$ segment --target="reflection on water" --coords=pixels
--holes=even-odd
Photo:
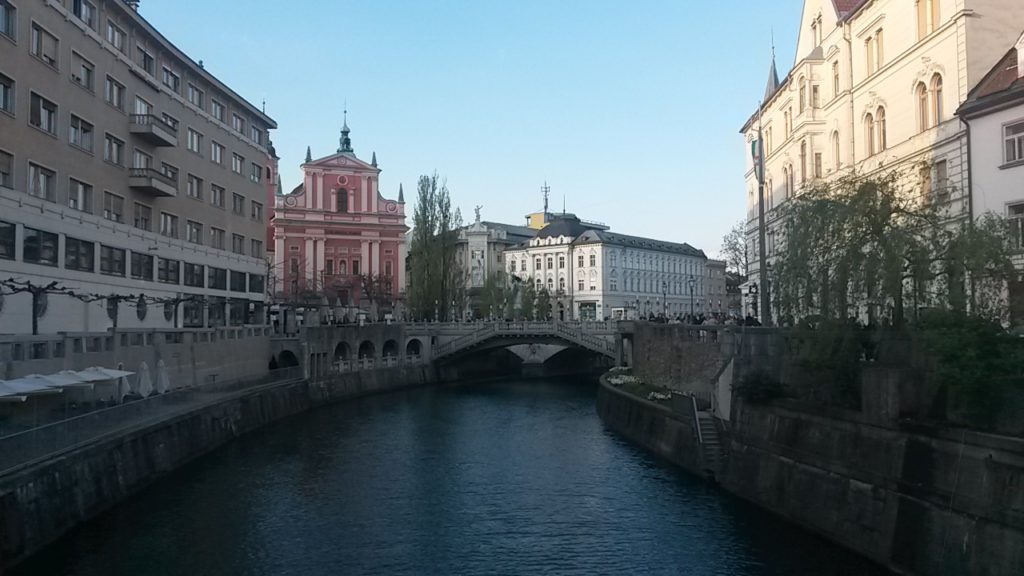
[[[250,434],[158,482],[137,497],[79,529],[19,568],[17,574],[121,575],[438,574],[629,574],[869,576],[884,572],[664,464],[603,428],[594,410],[596,387],[593,382],[555,380],[478,384],[413,391],[362,399],[308,413]]]

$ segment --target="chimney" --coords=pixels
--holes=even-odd
[[[124,0],[125,2],[132,10],[137,11],[139,6],[140,0]]]

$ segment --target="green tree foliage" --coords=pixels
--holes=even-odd
[[[484,283],[479,296],[481,313],[486,317],[510,317],[509,309],[512,298],[512,290],[503,271],[498,271],[490,273]]]
[[[546,320],[550,318],[552,309],[551,296],[547,288],[546,287],[541,289],[537,296],[537,318],[540,320]]]
[[[521,287],[519,291],[519,316],[527,320],[533,320],[536,310],[536,306],[537,292],[534,284],[531,280],[527,280],[521,283]]]
[[[420,176],[413,218],[413,230],[410,246],[408,273],[409,282],[408,297],[410,312],[413,318],[443,320],[451,318],[464,308],[465,296],[465,274],[455,257],[458,238],[458,231],[462,224],[461,214],[452,208],[449,191],[444,181],[435,173],[430,176]]]
[[[854,175],[811,187],[782,207],[786,223],[784,249],[772,272],[773,301],[781,317],[802,318],[816,314],[828,318],[844,318],[865,313],[872,319],[884,318],[899,326],[903,323],[907,306],[916,311],[926,307],[965,309],[973,299],[973,312],[995,318],[1006,310],[1001,298],[982,298],[997,293],[1002,296],[1006,280],[1013,274],[1005,225],[996,216],[987,216],[975,222],[956,221],[944,209],[922,198],[912,180],[897,171],[878,176],[866,177]]]
[[[727,234],[723,237],[721,251],[721,258],[725,260],[729,270],[745,277],[748,273],[749,265],[749,257],[747,249],[746,236],[746,222],[743,220],[737,222]]]

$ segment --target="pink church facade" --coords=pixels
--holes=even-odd
[[[376,166],[376,157],[369,163],[357,158],[352,149],[346,123],[337,154],[314,160],[308,154],[302,167],[304,182],[288,194],[275,194],[272,217],[273,251],[272,274],[275,294],[279,300],[287,302],[314,295],[325,297],[328,305],[369,311],[373,302],[390,309],[404,298],[406,280],[405,263],[407,253],[404,197],[400,189],[398,200],[385,198],[379,190],[380,169]]]

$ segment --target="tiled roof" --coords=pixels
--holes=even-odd
[[[579,236],[573,243],[577,245],[600,243],[620,246],[631,248],[653,250],[706,258],[705,253],[685,243],[682,244],[647,238],[619,234],[601,230],[588,230]]]
[[[502,230],[509,236],[521,237],[516,239],[532,238],[536,234],[537,230],[527,227],[488,221],[481,222],[488,228]]]
[[[833,4],[840,21],[844,21],[848,18],[869,0],[833,0]]]
[[[956,113],[969,116],[974,112],[986,109],[991,105],[1000,104],[1018,98],[1024,99],[1024,80],[1018,68],[1018,56],[1016,48],[1011,48],[968,94],[967,99]]]

